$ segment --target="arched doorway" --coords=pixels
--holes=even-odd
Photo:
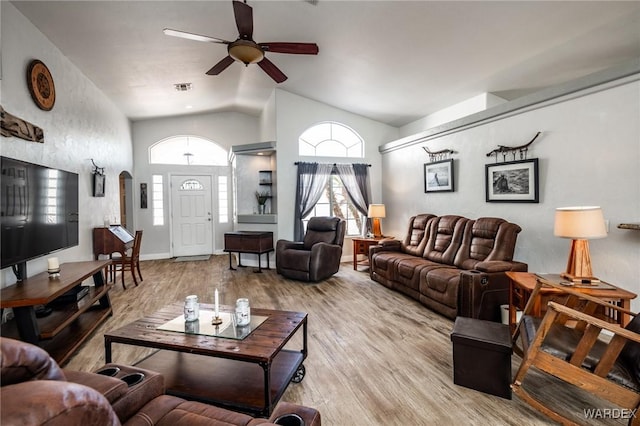
[[[120,209],[120,224],[131,232],[134,232],[133,215],[133,208],[134,204],[133,199],[133,179],[131,174],[126,171],[122,171],[119,175],[119,187]]]

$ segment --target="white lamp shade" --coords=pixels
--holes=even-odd
[[[564,207],[556,209],[554,228],[554,235],[558,237],[576,239],[593,239],[606,237],[607,235],[603,214],[601,208],[596,206],[581,206],[579,207]]]
[[[370,204],[368,208],[368,215],[366,215],[370,218],[382,218],[386,217],[385,205],[383,204]]]

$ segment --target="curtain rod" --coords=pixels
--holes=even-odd
[[[298,165],[303,162],[294,162],[294,165]],[[369,164],[365,164],[369,167],[373,166],[370,164]],[[338,163],[333,163],[333,166],[336,166],[337,164]],[[355,164],[353,163],[341,163],[344,164]]]

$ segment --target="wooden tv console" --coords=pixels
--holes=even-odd
[[[65,363],[75,351],[107,317],[113,314],[108,292],[112,286],[105,284],[103,271],[111,260],[99,260],[61,264],[60,278],[50,279],[47,272],[40,273],[8,287],[1,289],[0,304],[2,308],[13,308],[14,319],[2,325],[1,336],[16,338],[42,347],[61,365]],[[71,300],[65,303],[51,303],[80,285],[89,277],[93,277],[94,286],[89,288],[89,292],[79,300]],[[36,318],[35,306],[48,304],[53,310],[48,316]]]

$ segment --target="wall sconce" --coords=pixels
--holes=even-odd
[[[554,228],[554,235],[563,238],[571,238],[572,240],[566,271],[561,276],[566,279],[576,282],[586,283],[597,282],[601,281],[593,276],[590,255],[588,239],[605,238],[607,234],[603,214],[601,208],[597,206],[585,206],[583,207],[564,207],[556,209]]]
[[[374,238],[383,238],[380,222],[380,218],[386,217],[385,204],[370,204],[368,208],[368,218],[372,218],[372,226],[373,230]]]

